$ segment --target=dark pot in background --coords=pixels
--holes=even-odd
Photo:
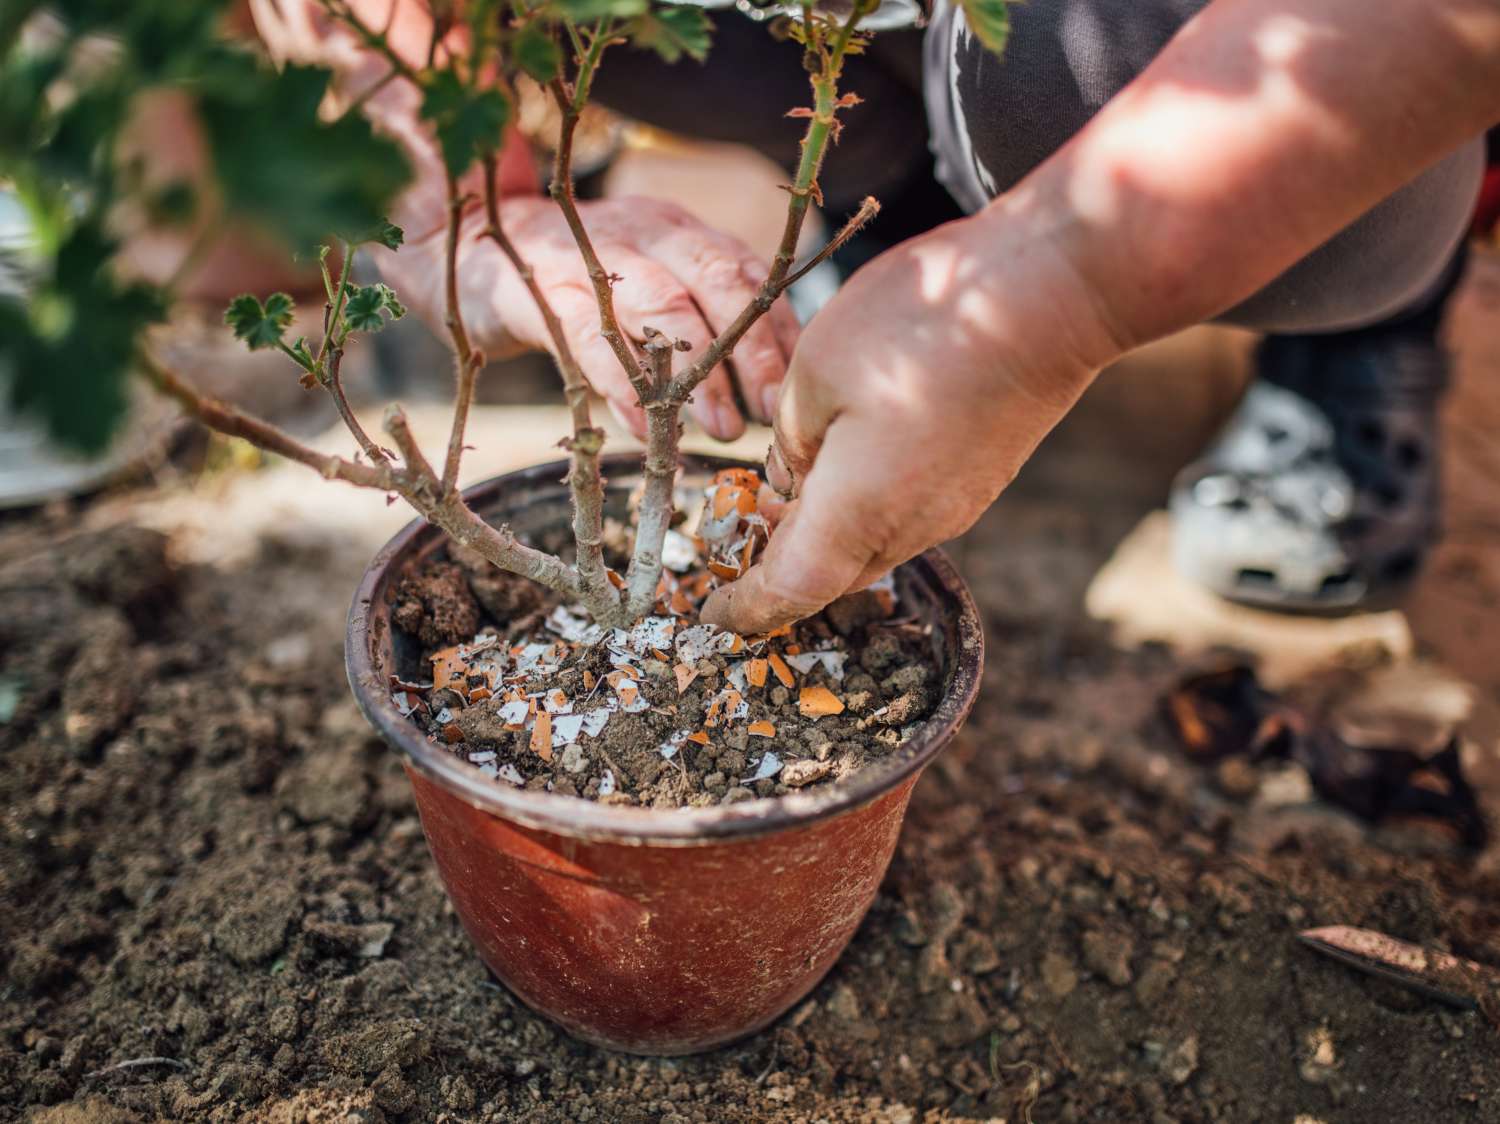
[[[352,605],[345,656],[356,702],[383,737],[403,754],[429,846],[458,915],[486,965],[521,999],[584,1041],[639,1054],[682,1054],[714,1048],[767,1026],[812,989],[846,946],[873,899],[894,850],[912,788],[925,766],[951,741],[978,693],[983,655],[981,623],[963,582],[940,551],[930,551],[897,571],[903,611],[929,619],[943,684],[940,705],[905,744],[880,765],[836,786],[724,807],[660,810],[605,805],[498,784],[423,736],[390,701],[389,674],[413,675],[420,652],[389,620],[393,593],[404,573],[445,549],[443,533],[418,519],[398,534],[371,562]],[[570,509],[563,462],[501,476],[469,490],[467,499],[480,514],[509,522],[522,539],[566,525]],[[638,457],[606,458],[610,505],[618,514],[640,474]],[[689,475],[738,464],[724,459],[688,457]]]

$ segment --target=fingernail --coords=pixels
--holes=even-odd
[[[778,494],[785,498],[791,498],[795,482],[785,463],[778,446],[773,443],[768,452],[765,463],[767,481]]]
[[[768,423],[772,422],[776,416],[782,384],[776,383],[763,388],[761,392],[761,419]]]

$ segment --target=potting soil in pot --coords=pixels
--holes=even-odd
[[[715,476],[691,535],[670,531],[656,613],[629,629],[605,629],[532,583],[466,558],[430,563],[399,586],[393,619],[423,646],[422,678],[391,681],[395,704],[435,740],[496,782],[609,802],[668,808],[731,803],[835,782],[888,756],[937,705],[939,681],[929,624],[903,613],[896,584],[889,578],[800,624],[764,637],[744,637],[697,622],[698,607],[714,586],[747,568],[768,530],[758,513],[760,480],[740,469]]]

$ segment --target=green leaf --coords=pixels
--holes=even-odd
[[[52,276],[40,279],[27,298],[0,295],[0,385],[7,391],[12,408],[40,420],[54,439],[81,452],[96,453],[105,448],[125,414],[129,399],[127,384],[139,339],[149,325],[163,319],[163,306],[158,290],[139,283],[121,283],[108,266],[118,246],[102,232],[102,221],[83,221],[63,238],[54,259]]]
[[[537,22],[533,21],[522,27],[516,35],[511,45],[511,55],[522,70],[539,83],[548,83],[560,73],[562,62],[562,54],[553,36]]]
[[[1002,55],[1009,36],[1010,26],[1007,0],[959,0],[969,28],[990,51],[997,56]]]
[[[390,250],[397,250],[404,242],[404,231],[399,227],[382,218],[378,223],[348,239],[354,244],[376,243]],[[326,256],[329,248],[325,245],[322,249],[322,256]]]
[[[325,71],[291,65],[279,74],[228,51],[225,60],[197,85],[200,116],[208,136],[216,177],[231,210],[281,235],[295,248],[308,250],[322,238],[377,229],[396,195],[409,179],[408,164],[396,143],[376,135],[361,114],[347,115],[328,122],[319,114],[329,76]]]
[[[648,7],[647,0],[553,0],[551,7],[558,15],[579,24],[592,23],[604,18],[626,19],[644,14]]]
[[[231,327],[236,338],[244,340],[251,351],[275,346],[281,343],[285,330],[291,323],[295,310],[292,298],[285,293],[277,292],[268,297],[263,305],[255,296],[248,294],[241,295],[233,299],[225,312],[224,321]]]
[[[452,71],[440,71],[426,78],[420,114],[435,125],[445,165],[452,176],[459,177],[480,157],[496,154],[502,144],[504,131],[510,117],[510,103],[498,89],[469,89]]]
[[[352,289],[346,301],[343,313],[344,322],[352,331],[369,332],[380,331],[388,322],[382,314],[382,310],[389,314],[391,320],[399,319],[406,314],[406,309],[397,298],[393,290],[384,284],[376,283],[368,286],[359,286]]]
[[[696,6],[674,5],[657,9],[644,15],[634,27],[631,40],[635,46],[655,51],[665,62],[675,63],[685,54],[700,62],[705,61],[711,41],[712,26],[705,12]]]

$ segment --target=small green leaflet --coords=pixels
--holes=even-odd
[[[666,62],[675,63],[685,54],[700,62],[705,60],[710,46],[712,27],[704,11],[696,6],[673,5],[659,8],[644,15],[635,26],[631,39],[634,46],[655,51]]]
[[[1010,30],[1007,0],[959,0],[969,28],[990,52],[998,56],[1003,54]]]
[[[385,219],[381,219],[373,226],[357,234],[351,241],[355,244],[373,243],[381,245],[390,250],[397,250],[404,242],[404,230]],[[322,253],[328,252],[325,245]]]
[[[282,292],[277,292],[268,297],[263,305],[254,295],[246,294],[234,298],[225,313],[225,323],[231,327],[236,338],[245,341],[251,350],[274,347],[281,343],[284,332],[293,319],[294,303],[290,296]]]
[[[510,115],[510,105],[504,94],[496,89],[469,89],[452,71],[439,71],[425,80],[421,116],[435,125],[445,164],[450,174],[457,179],[481,156],[491,155],[499,150]]]
[[[544,84],[557,77],[561,70],[562,60],[561,52],[554,38],[538,22],[531,22],[522,27],[517,33],[511,45],[512,58],[532,79]]]
[[[357,286],[350,291],[343,312],[344,322],[352,331],[369,332],[380,331],[388,322],[382,315],[382,310],[388,312],[391,320],[399,319],[406,314],[406,309],[397,298],[393,290],[380,282],[366,286]]]

